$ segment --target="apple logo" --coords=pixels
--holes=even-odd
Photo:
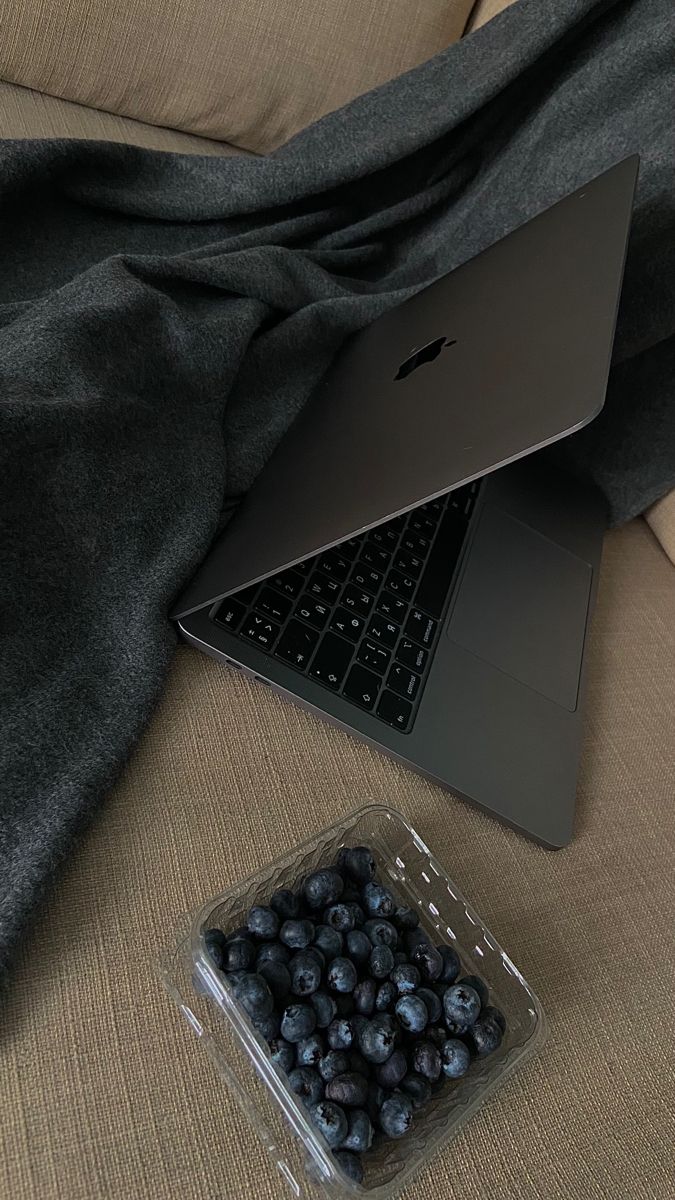
[[[443,336],[433,340],[420,349],[415,351],[401,364],[395,377],[395,381],[402,380],[406,378],[422,365],[432,362],[438,357],[442,350],[456,344],[456,339],[450,340]]]

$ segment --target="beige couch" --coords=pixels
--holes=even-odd
[[[0,1078],[0,1197],[15,1200],[226,1200],[280,1198],[281,1185],[197,1045],[158,987],[153,964],[179,915],[304,835],[368,799],[394,803],[420,829],[538,990],[550,1020],[550,1041],[540,1058],[491,1102],[407,1194],[437,1200],[654,1200],[675,1195],[675,1134],[673,960],[675,805],[675,573],[656,537],[642,518],[607,536],[591,650],[589,700],[575,842],[564,852],[548,853],[343,734],[185,647],[177,654],[161,705],[125,773],[43,908],[23,952],[4,1012]],[[294,15],[313,22],[309,50],[288,59],[283,129],[268,102],[284,88],[278,71],[261,106],[222,107],[218,49],[224,50],[220,7],[193,0],[145,0],[138,4],[0,0],[0,89],[0,136],[109,138],[167,150],[219,154],[259,148],[375,81],[419,60],[461,32],[471,4],[417,5],[429,20],[411,48],[408,9],[395,0],[349,6],[353,21],[370,14],[359,36],[381,47],[384,9],[388,44],[376,67],[345,79],[340,69],[338,0],[296,4]],[[252,76],[256,36],[272,54],[261,25],[267,6],[278,15],[288,4],[247,0],[245,30],[235,48]],[[673,534],[672,508],[664,501],[655,516],[664,545]],[[156,60],[138,34],[139,18],[158,29]],[[473,27],[504,4],[482,0]],[[207,28],[196,45],[200,12]]]

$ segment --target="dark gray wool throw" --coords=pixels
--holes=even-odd
[[[0,142],[1,701],[0,748],[0,963],[5,971],[28,915],[75,838],[111,786],[153,711],[177,640],[166,609],[206,552],[225,511],[243,494],[348,335],[620,159],[638,151],[642,162],[606,410],[588,429],[556,448],[557,457],[601,485],[614,523],[625,521],[675,485],[673,241],[672,0],[520,0],[512,8],[427,63],[319,121],[268,158],[223,159],[171,155],[111,144],[61,140]]]

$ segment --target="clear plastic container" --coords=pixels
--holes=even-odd
[[[366,1196],[371,1200],[391,1200],[462,1127],[472,1114],[514,1070],[540,1048],[545,1036],[545,1021],[539,1001],[523,977],[446,874],[420,836],[396,810],[374,804],[357,811],[208,902],[196,914],[185,918],[161,964],[162,980],[258,1134],[292,1196],[316,1200]],[[508,1027],[501,1047],[490,1057],[474,1061],[467,1075],[457,1082],[449,1081],[415,1117],[413,1128],[402,1139],[385,1142],[362,1157],[366,1172],[363,1184],[357,1186],[345,1177],[320,1134],[314,1129],[300,1100],[288,1087],[284,1074],[272,1064],[265,1041],[256,1032],[223,975],[215,969],[206,952],[202,932],[214,926],[227,932],[241,926],[250,905],[267,902],[276,888],[291,887],[307,872],[332,863],[341,847],[363,844],[372,848],[381,880],[420,915],[421,924],[436,943],[447,942],[458,951],[465,973],[480,975],[490,987],[491,999],[504,1013]]]

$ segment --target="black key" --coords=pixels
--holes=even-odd
[[[423,560],[405,551],[400,551],[394,556],[393,563],[393,567],[404,574],[413,578],[418,579],[424,565]]]
[[[435,522],[423,514],[417,512],[410,515],[407,532],[416,534],[426,539],[432,539],[435,532]]]
[[[402,514],[402,515],[392,518],[386,523],[388,528],[399,532],[404,528],[408,514]]]
[[[328,605],[320,600],[315,598],[308,594],[304,594],[298,602],[294,611],[294,616],[298,617],[312,625],[318,629],[323,629],[328,619],[330,609]]]
[[[256,608],[261,612],[282,624],[287,618],[292,608],[292,601],[285,596],[281,596],[270,588],[265,587],[261,592],[256,602]]]
[[[399,533],[385,526],[369,530],[369,539],[384,549],[392,550],[397,546],[399,539]]]
[[[396,662],[392,667],[387,678],[387,686],[410,701],[413,701],[419,689],[420,682],[420,676],[415,673],[408,668]]]
[[[339,594],[341,589],[341,584],[335,580],[331,579],[319,572],[315,572],[308,585],[308,591],[313,595],[330,603],[334,602]]]
[[[342,690],[343,695],[355,702],[360,706],[366,709],[373,709],[381,684],[381,679],[361,665],[356,664],[351,669]]]
[[[405,626],[405,634],[418,642],[423,646],[427,647],[432,643],[436,629],[437,623],[417,609],[412,609]]]
[[[318,569],[332,578],[339,581],[344,581],[347,577],[349,571],[350,563],[348,559],[335,551],[331,550],[318,558],[317,563]]]
[[[357,656],[359,662],[383,675],[388,666],[391,658],[390,653],[386,648],[366,639],[361,645]],[[419,653],[425,653],[423,650]]]
[[[445,602],[467,529],[467,521],[450,508],[444,516],[417,590],[415,600],[416,606],[424,610],[437,619],[441,616]]]
[[[404,575],[397,571],[392,570],[387,577],[386,588],[391,592],[405,599],[412,599],[415,591],[416,582],[413,578]]]
[[[420,507],[420,511],[428,515],[431,520],[436,520],[441,515],[445,508],[447,503],[447,497],[444,496],[428,502]]]
[[[364,625],[363,619],[354,612],[338,607],[333,615],[330,625],[331,629],[350,639],[353,642],[358,641],[363,631]]]
[[[360,588],[362,588],[370,592],[374,595],[379,591],[383,576],[381,572],[359,561],[354,568],[352,572],[350,581]]]
[[[354,611],[365,617],[370,611],[373,605],[373,597],[362,589],[350,583],[344,590],[341,597],[341,604],[345,607]]]
[[[236,598],[236,600],[248,607],[252,604],[255,597],[260,587],[259,582],[235,593],[232,598]]]
[[[413,533],[406,533],[401,542],[401,549],[402,549],[418,557],[425,558],[430,548],[430,541]]]
[[[368,636],[385,646],[393,648],[397,640],[400,633],[400,626],[390,621],[388,621],[382,616],[376,613],[369,624],[367,631]]]
[[[353,653],[353,646],[342,638],[331,633],[327,633],[322,639],[313,661],[310,674],[335,691],[340,685],[348,667]]]
[[[295,598],[299,595],[304,586],[304,578],[294,570],[290,569],[275,576],[267,581],[270,585],[285,595]]]
[[[368,542],[364,547],[361,553],[361,561],[377,569],[384,571],[389,566],[391,559],[390,553],[375,544]]]
[[[278,636],[280,628],[278,624],[260,615],[253,613],[245,620],[240,632],[241,636],[259,645],[269,652],[274,644]]]
[[[400,696],[385,689],[382,694],[377,709],[377,714],[388,724],[403,730],[408,729],[412,713],[412,704]]]
[[[402,623],[409,609],[409,604],[401,598],[390,593],[384,590],[379,598],[377,605],[377,610],[387,617]]]
[[[314,564],[314,559],[309,559],[294,565],[292,569],[306,577],[310,572]]]
[[[356,557],[361,547],[361,543],[362,539],[359,537],[350,539],[346,542],[340,543],[336,549],[345,557],[349,558],[353,561]]]
[[[277,645],[275,655],[299,669],[305,671],[318,640],[319,633],[298,621],[291,619]]]
[[[246,606],[235,599],[227,598],[220,604],[214,619],[217,624],[234,631],[238,628],[243,618],[246,611]]]
[[[402,637],[396,651],[396,659],[400,662],[418,672],[423,672],[428,656],[428,652],[406,637]]]

